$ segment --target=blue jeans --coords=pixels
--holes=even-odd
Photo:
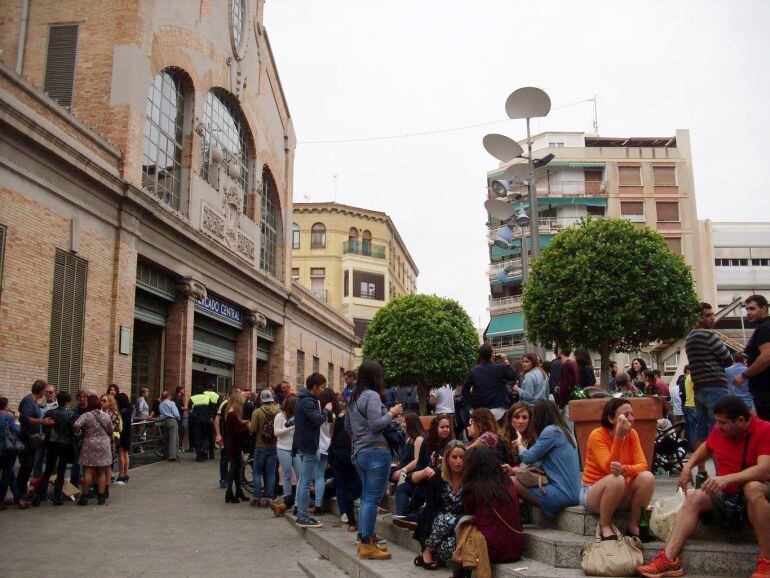
[[[391,454],[388,448],[375,448],[361,451],[354,458],[355,464],[362,482],[363,490],[359,514],[359,538],[363,541],[368,541],[374,534],[378,506],[382,499],[387,486],[390,469]]]
[[[727,388],[718,386],[699,387],[695,392],[696,413],[697,425],[696,438],[698,442],[705,441],[714,425],[715,421],[713,410],[714,405],[720,400],[727,395]]]
[[[416,487],[408,481],[405,481],[404,483],[397,485],[395,494],[396,498],[396,515],[401,516],[405,516],[409,513],[408,510],[409,503],[415,493]]]
[[[257,447],[254,451],[252,467],[254,498],[258,500],[262,489],[262,479],[264,474],[266,478],[266,497],[272,500],[275,496],[275,475],[277,460],[277,453],[275,448],[261,448]]]
[[[328,456],[319,452],[317,455],[318,462],[316,467],[315,478],[315,504],[316,508],[322,507],[325,490],[325,475]]]
[[[317,454],[296,454],[300,462],[300,467],[296,500],[297,514],[297,520],[306,519],[309,515],[308,511],[310,496],[310,487],[314,480],[318,461]]]
[[[682,409],[685,421],[685,432],[688,443],[689,450],[692,452],[696,449],[697,423],[696,412],[696,408],[683,407]]]
[[[16,479],[13,468],[16,461],[16,453],[0,457],[0,502],[5,499],[9,487],[10,487],[14,502],[18,503],[21,498],[21,496],[16,483]]]
[[[292,469],[299,480],[300,466],[300,459],[296,456],[292,456],[291,450],[277,449],[277,456],[281,468],[284,503],[288,506],[293,503],[292,490]]]

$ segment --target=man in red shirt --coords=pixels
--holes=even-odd
[[[683,469],[678,484],[686,492],[688,484],[692,483],[692,469],[713,456],[717,467],[717,476],[708,478],[700,490],[688,491],[684,504],[678,514],[665,547],[649,564],[639,566],[636,571],[648,578],[656,578],[684,576],[679,556],[686,540],[696,528],[701,515],[712,512],[718,516],[728,512],[729,502],[741,498],[736,495],[742,492],[748,515],[748,519],[756,535],[760,552],[757,567],[751,578],[770,578],[770,503],[768,499],[770,472],[770,423],[750,414],[744,402],[737,396],[728,395],[715,404],[714,411],[716,423],[705,443],[700,445]]]

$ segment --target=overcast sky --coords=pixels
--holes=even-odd
[[[485,236],[485,173],[497,164],[482,148],[482,136],[498,131],[518,139],[524,136],[523,121],[505,120],[504,102],[509,93],[522,86],[537,86],[549,92],[555,111],[534,125],[534,130],[592,131],[592,103],[560,107],[598,95],[599,133],[604,136],[669,136],[679,127],[691,130],[699,218],[723,221],[770,219],[769,186],[759,169],[766,166],[770,119],[770,0],[681,1],[491,0],[267,0],[264,18],[298,138],[294,180],[294,201],[333,201],[333,174],[338,174],[336,201],[389,213],[419,268],[418,291],[458,299],[477,324],[486,325],[488,251]],[[494,121],[498,124],[425,136],[338,144],[312,144],[308,141],[356,139],[447,129]]]

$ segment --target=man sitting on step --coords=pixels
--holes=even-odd
[[[742,528],[748,520],[756,534],[760,553],[756,570],[750,578],[770,578],[770,505],[768,501],[770,473],[770,423],[752,415],[740,397],[728,395],[714,405],[716,423],[705,442],[697,449],[683,469],[678,484],[686,492],[688,484],[692,483],[692,470],[713,456],[718,476],[706,479],[700,489],[689,491],[682,507],[677,516],[665,547],[650,563],[636,568],[640,574],[648,578],[678,577],[684,575],[679,556],[687,538],[695,531],[701,515],[712,514],[721,522],[736,529]]]

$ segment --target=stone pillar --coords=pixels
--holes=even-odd
[[[121,211],[121,224],[116,233],[113,257],[112,302],[110,340],[108,368],[108,383],[116,383],[122,391],[130,392],[131,387],[132,357],[130,353],[133,328],[137,258],[135,229],[138,222],[135,216]],[[129,353],[120,353],[121,328],[128,328]]]
[[[235,375],[234,385],[246,390],[255,391],[257,368],[257,361],[256,359],[258,338],[257,333],[258,328],[266,326],[266,320],[264,316],[256,311],[247,311],[244,316],[244,321],[243,328],[238,337],[236,344],[236,352]]]
[[[164,381],[161,388],[173,392],[177,386],[183,386],[188,397],[191,395],[192,371],[192,356],[195,300],[206,298],[206,289],[202,284],[190,278],[186,278],[177,283],[177,301],[169,308],[169,315],[166,323],[164,361]]]

